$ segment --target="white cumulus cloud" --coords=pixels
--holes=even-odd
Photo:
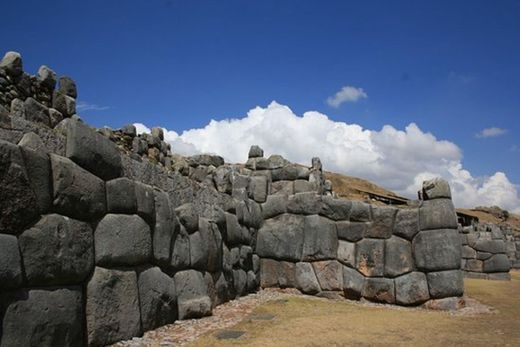
[[[246,161],[249,148],[253,143],[263,148],[266,155],[279,154],[294,162],[309,165],[313,156],[320,157],[326,170],[337,172],[368,179],[400,194],[414,198],[421,185],[423,180],[439,176],[443,177],[450,182],[455,204],[460,207],[473,207],[477,205],[497,205],[520,214],[520,202],[518,186],[512,184],[504,173],[497,172],[487,177],[473,177],[462,165],[462,154],[460,148],[452,142],[437,139],[433,134],[423,131],[414,122],[402,129],[397,129],[390,125],[386,125],[380,130],[365,129],[359,125],[333,121],[323,114],[315,111],[306,112],[301,116],[295,115],[289,107],[273,102],[266,107],[257,107],[251,110],[243,117],[218,121],[212,120],[203,128],[187,130],[180,134],[165,129],[165,137],[172,145],[172,150],[180,154],[188,155],[198,153],[216,153],[223,156],[229,162],[242,163]],[[143,124],[136,124],[138,132],[149,131]]]
[[[358,88],[351,86],[345,86],[333,96],[329,97],[327,100],[327,104],[333,107],[337,108],[342,104],[346,102],[356,102],[361,99],[369,97],[362,88]]]
[[[497,137],[502,135],[506,133],[508,129],[505,129],[497,127],[489,127],[491,128],[486,128],[482,130],[478,133],[474,135],[478,138],[482,138]]]

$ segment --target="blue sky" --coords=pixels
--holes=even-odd
[[[24,58],[25,70],[34,73],[41,64],[46,64],[59,73],[72,76],[78,84],[80,102],[97,106],[80,113],[92,125],[118,127],[124,124],[138,122],[151,126],[160,125],[180,133],[186,130],[205,127],[211,119],[242,118],[255,106],[267,107],[272,100],[289,107],[297,116],[309,111],[319,111],[335,122],[345,122],[378,131],[387,124],[401,130],[414,121],[423,132],[434,134],[437,139],[455,143],[462,152],[462,165],[475,177],[488,177],[501,170],[514,183],[520,183],[520,141],[517,135],[520,130],[520,1],[279,1],[104,1],[11,1],[3,4],[0,49],[19,51]],[[368,97],[331,107],[326,101],[344,86],[360,87]],[[484,129],[493,127],[505,130],[502,134],[489,137],[475,136]]]

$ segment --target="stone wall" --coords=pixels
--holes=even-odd
[[[496,225],[488,223],[478,224],[478,225],[460,228],[460,234],[462,245],[462,258],[461,267],[466,277],[475,278],[501,280],[510,280],[510,270],[513,264],[518,264],[517,256],[520,252],[516,252],[517,240],[516,243],[510,230],[502,229]]]
[[[37,77],[24,74],[19,54],[7,53],[0,66],[0,346],[103,345],[140,335],[145,331],[177,320],[210,315],[214,306],[263,287],[295,287],[308,294],[360,298],[403,305],[416,305],[427,302],[430,307],[454,307],[463,291],[460,268],[460,245],[456,228],[456,219],[447,183],[439,180],[425,183],[425,199],[418,208],[402,209],[376,206],[333,198],[330,182],[324,180],[320,160],[314,157],[310,167],[292,164],[276,154],[264,159],[262,149],[252,146],[246,165],[226,164],[220,156],[202,155],[185,158],[174,155],[157,127],[151,134],[137,135],[132,125],[118,129],[94,129],[82,123],[74,108],[77,89],[71,78],[58,78],[50,69],[41,67]]]

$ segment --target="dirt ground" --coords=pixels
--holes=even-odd
[[[211,331],[193,342],[188,346],[227,346],[231,345],[258,346],[408,346],[520,346],[520,271],[513,271],[511,282],[465,279],[466,295],[491,308],[491,312],[483,313],[479,310],[469,310],[453,313],[355,303],[347,301],[337,301],[309,298],[302,296],[290,296],[283,300],[277,300],[265,303],[253,310],[252,314],[236,325],[226,329],[245,333],[240,337],[235,339],[218,340],[218,336],[223,330]],[[251,317],[272,315],[274,319],[251,319]]]

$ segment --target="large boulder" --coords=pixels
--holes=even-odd
[[[22,283],[22,270],[20,253],[16,236],[10,235],[0,234],[0,291],[19,287]]]
[[[97,265],[106,266],[123,266],[143,264],[150,260],[152,251],[151,232],[149,226],[143,219],[136,215],[107,214],[99,223],[95,231],[95,256]]]
[[[365,234],[365,237],[380,238],[388,239],[392,236],[394,221],[398,209],[391,207],[372,206],[372,217],[373,221],[368,227]]]
[[[363,289],[364,287],[365,277],[357,271],[347,266],[343,266],[343,290],[345,298],[354,300],[358,300],[361,298]]]
[[[135,186],[135,193],[137,204],[137,214],[149,222],[153,221],[155,217],[155,196],[153,187],[147,185],[140,182],[134,182]]]
[[[394,277],[412,271],[414,266],[413,261],[411,243],[406,240],[396,236],[393,236],[385,241],[385,277]]]
[[[0,61],[0,68],[4,69],[8,75],[14,77],[18,77],[23,74],[23,64],[21,55],[18,52],[8,51]]]
[[[348,220],[351,212],[352,206],[352,202],[347,200],[341,199],[337,199],[330,196],[326,196],[322,198],[323,205],[322,203],[322,208],[320,214],[330,219],[338,221],[339,220]]]
[[[362,292],[362,296],[367,299],[372,301],[392,304],[395,303],[395,287],[393,279],[381,278],[366,278],[364,284]]]
[[[484,239],[480,238],[471,246],[476,250],[481,252],[494,253],[492,254],[499,253],[505,253],[505,243],[502,239],[498,240],[497,239],[493,240]]]
[[[339,241],[337,252],[337,260],[338,260],[345,265],[352,267],[356,267],[356,244],[351,242],[340,240]]]
[[[242,228],[238,221],[236,215],[225,212],[226,224],[226,229],[225,238],[226,244],[230,246],[234,246],[239,244],[243,242],[242,232]]]
[[[52,107],[62,114],[65,117],[70,117],[76,114],[76,100],[69,96],[61,93],[57,91],[53,92]]]
[[[450,187],[447,181],[439,177],[433,179],[424,181],[422,186],[422,190],[424,195],[424,200],[429,200],[443,198],[451,199],[451,192]]]
[[[304,238],[304,229],[305,219],[303,216],[287,214],[283,214],[279,216],[265,221],[264,225],[259,229],[257,239],[257,253],[260,257],[264,257],[282,260],[300,261],[302,257],[302,253]]]
[[[135,182],[125,177],[117,178],[106,182],[107,208],[107,212],[116,213],[122,213],[133,214],[137,212],[137,207],[136,186]]]
[[[463,276],[462,271],[458,270],[431,272],[427,274],[429,290],[430,294],[433,299],[463,295],[464,287]]]
[[[50,126],[50,116],[48,108],[34,99],[30,97],[24,101],[25,117],[28,121],[37,123],[41,123],[47,126]]]
[[[357,222],[369,222],[371,219],[371,205],[368,204],[363,202],[357,201],[352,201],[351,211],[350,216],[350,221]]]
[[[175,208],[175,212],[180,222],[185,228],[188,233],[192,233],[198,230],[199,222],[199,216],[195,210],[195,206],[191,203],[187,203]]]
[[[174,242],[172,246],[171,263],[171,267],[175,270],[182,270],[188,268],[190,265],[190,242],[189,236],[183,227],[181,227],[179,232],[176,236]]]
[[[396,235],[404,238],[411,241],[416,234],[419,230],[418,220],[419,216],[417,207],[413,209],[399,209],[396,216],[393,233]]]
[[[324,291],[339,291],[343,290],[343,268],[341,264],[337,261],[319,261],[312,263],[313,268],[321,288]]]
[[[282,261],[278,261],[270,259],[265,258],[260,260],[260,285],[262,288],[271,287],[282,287],[280,288],[290,287],[291,288],[296,287],[296,267],[294,263],[290,262]]]
[[[364,222],[357,222],[341,221],[336,222],[338,238],[344,240],[352,242],[357,242],[363,238],[369,224],[370,223]]]
[[[429,294],[428,285],[425,274],[421,272],[412,272],[396,278],[395,280],[396,302],[402,305],[417,305],[422,303],[426,301],[430,298]]]
[[[29,148],[25,146],[24,139],[27,139],[26,133],[20,142],[20,146],[30,184],[34,192],[39,208],[39,212],[42,214],[47,213],[50,209],[52,205],[52,193],[51,170],[50,160],[47,153],[45,153],[45,148],[43,144],[38,148]],[[31,133],[34,137],[41,141],[41,139],[36,134]]]
[[[150,330],[160,326],[172,323],[177,319],[177,298],[174,281],[173,279],[164,273],[157,267],[152,267],[140,273],[138,278],[139,298],[142,326],[144,331]]]
[[[56,214],[45,215],[36,225],[20,234],[19,243],[24,265],[25,275],[29,284],[35,286],[48,285],[81,284],[91,272],[94,266],[93,232],[89,224]]]
[[[511,263],[507,255],[503,254],[495,254],[488,259],[484,261],[483,266],[483,271],[487,273],[500,272],[509,272],[509,271],[511,267]]]
[[[177,219],[174,215],[173,210],[168,196],[165,192],[159,191],[154,192],[155,202],[155,226],[153,234],[153,251],[155,260],[160,264],[164,265],[170,263],[171,247],[175,234],[178,229]]]
[[[336,259],[338,248],[338,239],[335,224],[326,218],[317,215],[305,216],[304,233],[304,238],[302,258],[303,261],[310,261],[330,259]]]
[[[34,289],[0,294],[2,304],[3,318],[1,341],[1,346],[80,346],[84,345],[83,321],[84,317],[82,291],[78,286],[69,288],[51,289]]]
[[[106,210],[105,185],[103,181],[66,158],[50,154],[53,181],[54,209],[58,213],[82,220],[94,220],[105,214]]]
[[[58,90],[59,92],[75,99],[77,98],[77,88],[75,83],[71,78],[66,76],[63,76],[59,78],[59,85]]]
[[[178,300],[178,311],[179,319],[186,319],[203,317],[211,314],[212,307],[212,303],[207,290],[207,286],[203,277],[202,273],[195,270],[184,270],[186,271],[177,272],[174,277]]]
[[[451,199],[436,199],[432,200],[423,201],[422,205],[419,209],[419,222],[420,230],[443,229],[457,229],[457,218],[454,206]]]
[[[370,277],[375,276],[373,277],[383,276],[384,272],[384,261],[385,241],[376,239],[363,239],[357,243],[356,256],[356,267],[359,272],[366,276]]]
[[[287,211],[291,213],[298,214],[306,215],[319,214],[322,209],[322,205],[321,196],[313,192],[304,192],[295,194],[289,197],[287,208]]]
[[[104,268],[96,267],[93,275],[86,287],[86,318],[88,345],[93,346],[107,345],[120,340],[129,339],[136,336],[140,336],[142,332],[139,303],[137,277],[134,271],[109,270]]]
[[[413,247],[416,266],[420,269],[431,271],[448,270],[460,268],[461,256],[461,246],[458,231],[454,229],[442,229],[438,230],[429,230],[419,232],[413,241]],[[441,200],[431,200],[434,201],[443,201]]]
[[[250,193],[250,197],[257,202],[261,203],[265,202],[268,194],[268,181],[266,176],[260,176],[252,176],[250,179],[250,187],[249,185]]]
[[[306,294],[310,294],[312,295],[318,293],[321,289],[314,271],[313,267],[310,263],[302,262],[298,262],[295,266],[295,274],[296,288],[302,292]]]
[[[267,196],[266,200],[261,206],[263,219],[268,219],[284,213],[287,211],[288,195],[278,194],[280,195],[271,195]]]
[[[257,145],[252,145],[250,148],[248,155],[248,158],[252,158],[263,157],[264,153],[263,149],[261,148]]]
[[[39,216],[39,208],[38,201],[31,186],[28,174],[25,168],[22,153],[19,147],[9,142],[0,140],[0,201],[5,202],[0,205],[0,233],[17,234],[34,221]]]
[[[245,201],[241,201],[237,204],[236,209],[236,214],[238,219],[240,223],[248,227],[256,228],[260,228],[262,224],[263,220],[261,208],[259,204],[252,200],[247,200]]]
[[[52,91],[55,88],[57,79],[56,78],[56,74],[53,70],[48,67],[44,65],[43,65],[38,69],[37,76],[38,80],[40,83],[40,85]]]
[[[105,180],[116,178],[121,175],[122,165],[120,154],[114,143],[107,138],[80,122],[76,121],[69,121],[67,128],[67,133],[66,156],[86,169]]]

